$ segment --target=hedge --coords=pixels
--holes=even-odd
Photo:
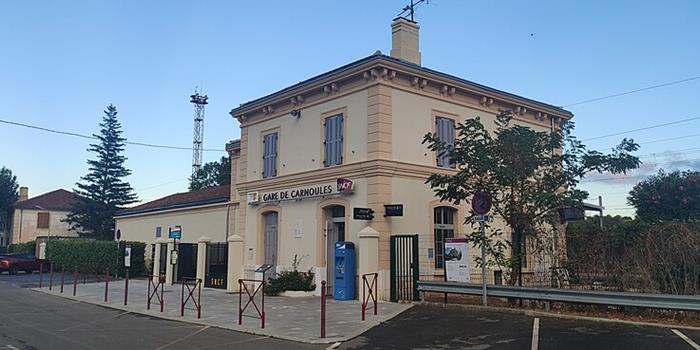
[[[104,274],[108,268],[111,274],[116,273],[120,276],[124,274],[124,249],[126,245],[131,245],[131,266],[129,270],[130,276],[142,276],[145,270],[144,255],[146,243],[140,242],[126,242],[106,241],[84,240],[56,240],[47,243],[46,252],[46,257],[54,266],[54,268],[64,267],[71,271],[76,267],[79,273],[98,274]]]
[[[30,242],[20,243],[10,244],[7,249],[8,254],[9,253],[28,253],[35,254],[36,248],[36,242],[34,241],[28,241]]]

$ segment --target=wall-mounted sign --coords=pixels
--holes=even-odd
[[[466,239],[451,239],[449,238],[445,240],[444,248],[445,247],[444,255],[446,279],[448,281],[465,282],[469,282],[468,249],[468,244]]]
[[[372,220],[374,217],[374,212],[375,211],[370,208],[353,208],[353,219],[356,220]]]
[[[403,216],[403,204],[387,204],[389,205],[384,205],[385,211],[385,215],[383,215],[387,217],[394,216]]]
[[[206,276],[205,283],[205,287],[224,289],[226,288],[226,275],[224,274],[210,274]]]
[[[353,181],[345,178],[338,178],[335,182],[311,185],[289,189],[285,189],[268,192],[247,192],[247,201],[249,205],[253,205],[257,204],[295,200],[341,194],[349,194],[353,192],[354,188]]]
[[[182,232],[181,230],[181,226],[175,226],[174,228],[170,228],[169,231],[169,238],[172,239],[181,239]]]

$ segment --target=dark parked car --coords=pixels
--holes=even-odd
[[[13,253],[7,254],[0,255],[0,272],[8,271],[12,275],[16,274],[19,270],[24,271],[27,273],[31,273],[36,270],[39,270],[40,266],[40,260],[36,258],[34,254],[24,253]]]

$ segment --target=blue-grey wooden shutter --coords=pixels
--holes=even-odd
[[[263,177],[273,177],[277,175],[277,171],[276,167],[277,163],[277,133],[271,133],[264,135],[263,144],[264,142],[263,165]]]
[[[343,115],[339,114],[325,119],[324,128],[324,138],[325,136],[324,147],[325,152],[324,166],[329,166],[342,164],[343,160]]]
[[[440,117],[436,117],[436,133],[439,140],[447,145],[450,150],[454,146],[455,136],[455,125],[453,120],[445,118]],[[454,164],[451,160],[448,152],[438,152],[437,156],[437,160],[436,164],[440,167],[454,167]]]

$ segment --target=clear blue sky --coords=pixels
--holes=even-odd
[[[223,149],[225,142],[239,137],[238,124],[227,113],[234,106],[368,55],[379,49],[388,54],[390,47],[390,21],[409,0],[355,1],[213,1],[198,3],[190,1],[5,1],[0,7],[0,118],[86,134],[97,132],[103,108],[110,103],[116,104],[125,135],[131,141],[191,146],[193,109],[187,98],[197,85],[210,97],[205,123],[205,147]],[[662,2],[612,1],[474,1],[434,0],[418,9],[423,65],[500,89],[553,104],[560,105],[666,82],[700,75],[700,24],[697,20],[700,2],[694,0]],[[59,188],[70,189],[86,170],[87,140],[51,134],[0,124],[0,164],[11,168],[33,195]],[[582,139],[700,115],[696,104],[700,99],[700,79],[685,83],[574,107],[577,135]],[[127,146],[127,166],[134,171],[129,180],[143,201],[186,189],[191,166],[191,152]],[[642,146],[644,169],[632,175],[647,174],[658,168],[700,168],[700,120],[631,134]],[[637,178],[584,183],[592,196],[603,195],[612,213],[633,214],[626,206],[625,194]],[[590,141],[591,148],[610,148],[620,137]],[[204,161],[216,160],[226,153],[206,152]],[[643,144],[647,142],[683,136],[687,138]]]

